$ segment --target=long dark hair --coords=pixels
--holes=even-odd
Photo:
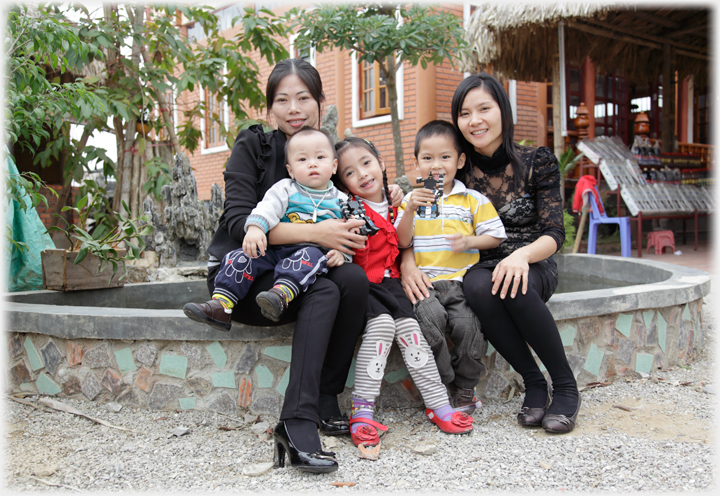
[[[297,75],[308,88],[311,95],[318,104],[318,126],[320,125],[321,109],[321,105],[325,99],[321,78],[316,68],[306,61],[302,59],[286,59],[277,63],[273,69],[268,79],[266,89],[266,106],[269,112],[272,108],[277,89],[282,80],[287,76],[293,74]]]
[[[339,163],[342,155],[352,148],[359,147],[366,149],[380,162],[381,158],[379,153],[374,145],[370,141],[357,137],[348,137],[335,144],[335,148],[339,165]],[[391,218],[390,222],[394,223],[394,216],[391,203],[388,181],[385,169],[382,171],[384,190],[388,204],[388,210]],[[350,193],[342,179],[339,166],[337,172],[333,177],[333,182],[346,192]]]
[[[451,104],[451,111],[453,123],[460,135],[461,141],[466,151],[466,157],[472,163],[471,159],[474,148],[461,133],[458,126],[459,113],[468,93],[475,88],[483,88],[499,106],[501,112],[502,132],[502,144],[510,161],[513,172],[515,185],[518,189],[524,178],[525,166],[520,157],[517,146],[514,142],[514,126],[509,98],[502,84],[493,76],[485,72],[481,72],[465,78],[458,86],[453,96]],[[465,168],[465,174],[470,174],[472,167]]]

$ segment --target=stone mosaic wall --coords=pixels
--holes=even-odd
[[[241,342],[165,341],[133,341],[82,339],[63,339],[40,334],[6,333],[8,339],[9,389],[102,402],[116,402],[129,406],[157,410],[208,409],[230,414],[246,409],[254,413],[278,414],[288,381],[291,344],[290,340]],[[638,373],[649,374],[655,369],[689,362],[695,349],[703,346],[702,325],[702,299],[679,306],[560,321],[558,327],[566,352],[579,384],[612,380],[613,376]],[[395,346],[389,358],[379,404],[383,408],[403,407],[421,404],[421,399],[403,363],[400,353]],[[490,345],[485,360],[489,374],[480,381],[477,390],[482,398],[498,398],[509,387],[521,388],[521,378]],[[354,362],[340,404],[347,408],[354,377]]]

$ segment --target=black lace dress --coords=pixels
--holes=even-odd
[[[470,269],[483,268],[493,269],[498,263],[519,248],[529,245],[543,235],[551,236],[556,242],[559,251],[565,238],[562,203],[560,192],[560,178],[557,159],[548,147],[537,148],[522,146],[517,147],[526,170],[520,186],[516,189],[512,167],[505,161],[505,165],[493,166],[493,161],[475,152],[469,153],[471,166],[462,179],[466,186],[484,194],[494,205],[505,227],[507,238],[496,248],[480,252],[480,261]],[[542,299],[546,302],[551,297],[557,286],[558,274],[555,261],[551,257],[531,265],[541,274],[544,288],[538,288]],[[494,156],[505,151],[501,149]]]

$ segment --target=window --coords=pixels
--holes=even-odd
[[[365,61],[361,63],[360,74],[360,100],[361,104],[360,108],[361,118],[365,118],[386,115],[390,113],[389,97],[386,82],[386,76],[377,62],[371,63]]]
[[[627,83],[624,77],[610,75],[595,75],[595,105],[594,112],[596,136],[619,136],[626,144],[628,141],[628,123],[627,119],[628,105]]]
[[[297,35],[290,35],[290,46],[289,48],[290,58],[297,58],[302,59],[309,63],[314,67],[316,67],[316,49],[311,47],[307,47],[301,50],[297,49],[295,42]]]
[[[217,93],[211,93],[205,88],[204,95],[205,104],[203,147],[206,150],[221,147],[226,150],[227,145],[222,132],[227,120],[226,106],[224,101],[218,97]]]
[[[694,113],[695,117],[694,128],[694,143],[709,144],[712,131],[709,116],[711,109],[712,96],[708,90],[708,87],[700,88],[696,87],[696,92],[694,96]]]

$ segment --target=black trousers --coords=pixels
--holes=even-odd
[[[289,304],[288,309],[279,322],[275,323],[263,317],[255,299],[258,294],[271,288],[274,281],[274,274],[268,271],[256,279],[247,295],[234,306],[232,319],[247,325],[260,326],[273,326],[295,322],[292,346],[290,372],[280,419],[305,419],[318,423],[318,399],[320,393],[335,395],[343,392],[358,339],[364,329],[369,283],[365,272],[356,264],[346,263],[338,267],[330,268],[326,275],[318,279]],[[220,265],[210,269],[208,276],[208,289],[212,295],[215,276]]]
[[[500,298],[500,289],[495,295],[491,295],[492,281],[492,270],[484,268],[474,269],[465,274],[463,287],[468,302],[480,321],[485,337],[522,377],[526,391],[526,401],[530,399],[534,406],[543,407],[547,387],[547,383],[528,346],[532,347],[548,371],[552,381],[553,396],[560,398],[565,397],[573,407],[577,399],[577,384],[567,359],[559,333],[553,317],[539,293],[542,283],[539,271],[531,264],[529,272],[528,291],[524,296],[519,288],[515,298],[511,298],[509,290],[504,300]],[[536,396],[532,399],[527,396]]]

